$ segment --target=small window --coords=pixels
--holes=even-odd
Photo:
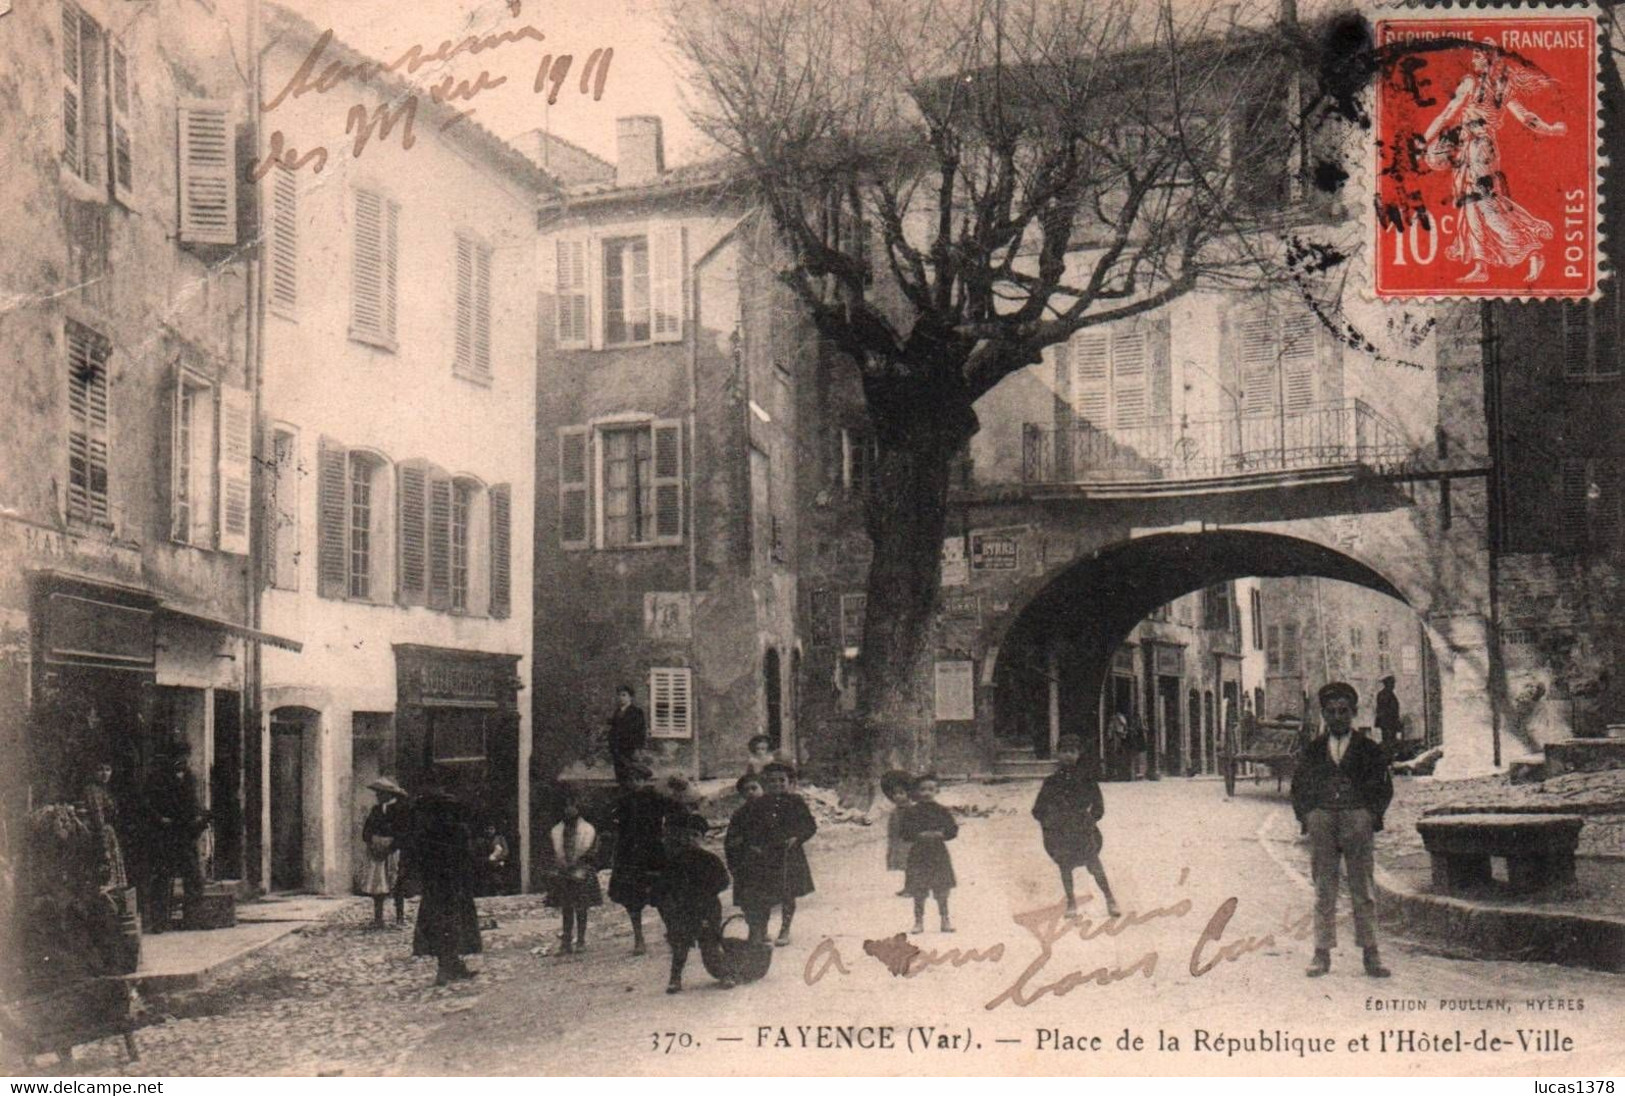
[[[872,432],[856,428],[846,428],[841,431],[842,454],[841,482],[845,490],[866,495],[872,490],[877,471],[879,458],[878,443]]]
[[[847,657],[857,657],[860,652],[865,622],[867,597],[866,593],[852,593],[840,595],[840,624],[843,653]]]
[[[430,756],[435,763],[476,762],[487,758],[486,730],[487,712],[476,709],[444,708],[429,708]]]
[[[649,729],[652,738],[691,738],[693,733],[693,705],[691,691],[691,671],[687,668],[655,668],[650,671],[649,694],[651,702]]]

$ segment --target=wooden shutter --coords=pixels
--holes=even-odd
[[[341,444],[323,437],[319,443],[318,490],[318,591],[320,597],[342,599],[347,596],[349,567],[348,546],[347,452]]]
[[[1145,333],[1140,331],[1118,330],[1111,337],[1111,356],[1112,370],[1111,401],[1113,405],[1113,425],[1118,428],[1133,428],[1147,425],[1150,399],[1149,384],[1149,349]]]
[[[191,508],[195,505],[190,483],[182,483],[183,479],[190,479],[191,431],[195,426],[187,421],[188,386],[177,369],[170,392],[170,427],[169,440],[170,460],[168,481],[169,485],[170,538],[186,544],[193,540]]]
[[[235,158],[234,129],[230,103],[223,100],[185,100],[178,103],[180,235],[182,242],[229,245],[236,243]]]
[[[450,478],[438,472],[431,472],[428,478],[428,602],[430,609],[449,610],[451,603],[451,517],[454,484]]]
[[[560,546],[567,549],[581,549],[589,546],[591,487],[590,483],[589,432],[586,427],[570,427],[559,430],[559,476]]]
[[[252,449],[253,427],[250,395],[246,389],[220,388],[219,423],[220,450],[218,460],[219,483],[217,528],[219,551],[246,556],[250,550]]]
[[[1276,406],[1276,382],[1274,374],[1277,364],[1277,351],[1274,322],[1268,313],[1256,312],[1243,318],[1240,324],[1243,401],[1244,415],[1259,416],[1271,414]]]
[[[589,319],[587,265],[587,242],[582,239],[561,239],[556,242],[556,275],[555,290],[557,305],[557,342],[560,349],[586,349],[589,345]]]
[[[133,203],[133,162],[132,129],[130,117],[131,95],[128,57],[123,47],[109,42],[109,173],[115,197],[128,206]]]
[[[1071,356],[1074,368],[1072,385],[1073,403],[1077,417],[1090,427],[1103,431],[1110,427],[1110,336],[1104,331],[1084,331],[1074,336],[1071,346]]]
[[[399,497],[397,506],[399,555],[397,601],[403,605],[426,605],[428,600],[428,470],[421,461],[410,461],[399,464],[397,477]]]
[[[290,315],[296,310],[298,301],[299,207],[299,185],[297,173],[280,164],[271,172],[271,225],[269,303],[274,309]]]
[[[511,487],[503,484],[492,487],[488,493],[490,502],[490,585],[489,614],[496,618],[507,618],[511,612],[512,590],[511,535]]]
[[[649,235],[651,336],[653,342],[680,342],[683,336],[684,235],[682,227],[655,228]]]
[[[1280,356],[1287,413],[1299,413],[1309,411],[1315,403],[1315,375],[1318,356],[1318,320],[1311,312],[1296,311],[1282,319],[1280,341]]]
[[[1592,462],[1591,482],[1597,488],[1597,497],[1592,500],[1590,530],[1592,546],[1599,552],[1610,553],[1619,549],[1622,529],[1621,498],[1621,480],[1617,462],[1611,458],[1601,458]]]
[[[86,168],[82,133],[85,122],[82,64],[81,59],[81,17],[77,8],[68,3],[63,3],[61,39],[63,68],[62,116],[63,136],[62,154],[65,163],[74,173],[84,175]]]
[[[460,235],[457,239],[456,274],[455,355],[454,368],[461,374],[487,380],[491,374],[490,357],[490,272],[491,250],[475,240]]]
[[[358,189],[355,193],[355,208],[352,271],[351,337],[390,349],[395,347],[397,323],[398,237],[399,205],[374,192]]]
[[[70,405],[68,513],[83,520],[105,523],[110,520],[108,485],[109,446],[110,442],[108,372],[110,345],[104,336],[69,320],[66,327]]]
[[[658,420],[653,425],[653,447],[654,543],[681,543],[683,531],[682,433],[680,420]]]
[[[691,690],[691,671],[687,668],[653,668],[650,672],[649,694],[650,698],[650,735],[661,738],[690,738],[693,732],[693,708]]]

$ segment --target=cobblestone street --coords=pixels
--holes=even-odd
[[[797,1072],[799,1058],[756,1046],[760,1025],[932,1024],[973,1031],[978,1053],[935,1060],[934,1071],[1076,1072],[1080,1056],[1033,1054],[1040,1026],[1088,1034],[1179,1032],[1180,1054],[1092,1056],[1087,1069],[1104,1073],[1214,1069],[1246,1073],[1288,1066],[1286,1057],[1191,1055],[1193,1029],[1252,1036],[1263,1029],[1346,1040],[1396,1026],[1435,1033],[1556,1029],[1575,1040],[1573,1056],[1461,1054],[1443,1063],[1452,1072],[1600,1066],[1618,1043],[1608,1024],[1625,1004],[1625,981],[1616,975],[1531,963],[1477,961],[1442,956],[1395,938],[1384,942],[1395,977],[1382,985],[1360,976],[1354,949],[1338,951],[1332,976],[1309,986],[1302,977],[1309,894],[1294,865],[1302,859],[1285,802],[1264,794],[1227,800],[1213,781],[1108,786],[1105,861],[1125,911],[1176,910],[1110,934],[1065,935],[1026,990],[1031,1000],[986,1008],[1038,954],[1036,938],[1011,919],[1050,902],[1056,885],[1027,812],[1036,784],[948,790],[978,801],[955,844],[957,936],[910,937],[927,949],[1006,947],[995,960],[936,966],[907,978],[892,978],[863,945],[907,928],[907,901],[893,897],[898,879],[879,870],[883,830],[826,823],[809,850],[819,890],[802,905],[793,946],[778,950],[766,981],[721,993],[693,957],[681,997],[663,994],[668,955],[654,911],[647,913],[651,954],[633,958],[624,914],[612,905],[594,911],[586,955],[553,955],[559,918],[534,895],[480,900],[482,916],[495,919],[472,981],[436,989],[432,960],[410,958],[410,932],[370,930],[371,905],[363,900],[250,958],[204,990],[152,1001],[138,1064],[126,1063],[117,1039],[79,1047],[73,1066],[39,1066],[40,1073],[107,1075],[382,1075],[727,1072]],[[1209,947],[1205,973],[1192,972],[1192,947],[1210,916],[1232,895],[1240,900],[1222,943],[1239,945],[1229,958]],[[906,1073],[909,1057],[825,1060],[820,1067]],[[808,985],[809,960],[826,939],[845,965]],[[1422,1060],[1411,1054],[1361,1058],[1359,1071],[1406,1072]],[[1337,1057],[1290,1058],[1291,1068],[1322,1072],[1352,1068],[1341,1050]],[[1126,969],[1149,954],[1155,968],[1103,984],[1088,973],[1100,968]],[[656,1032],[688,1032],[695,1048],[651,1049]],[[1403,1017],[1384,1013],[1379,1000],[1421,1002]],[[1077,970],[1081,980],[1040,993]],[[1536,1002],[1566,1001],[1549,1015]]]

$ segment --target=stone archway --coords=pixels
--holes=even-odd
[[[1440,613],[1450,591],[1411,590],[1348,553],[1321,543],[1278,533],[1234,528],[1195,532],[1156,532],[1113,543],[1090,555],[1024,581],[1024,598],[984,630],[983,640],[996,655],[989,709],[985,714],[990,737],[996,738],[1032,721],[1043,705],[1059,713],[1060,730],[1099,743],[1097,713],[1121,643],[1154,609],[1182,595],[1217,583],[1249,577],[1317,576],[1351,583],[1385,594],[1417,610],[1419,601],[1435,615],[1418,614],[1440,659],[1442,722],[1451,735],[1446,750],[1452,775],[1477,773],[1494,769],[1487,646],[1482,615]],[[1081,671],[1065,676],[1056,674],[1057,651]],[[1200,728],[1189,727],[1192,745],[1202,742]]]

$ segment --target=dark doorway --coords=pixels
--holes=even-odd
[[[1169,743],[1178,742],[1181,732],[1180,707],[1180,678],[1160,675],[1157,680],[1159,719],[1159,725],[1165,728],[1165,738]],[[1157,763],[1157,758],[1152,758],[1148,764],[1148,770]]]
[[[1212,690],[1206,690],[1203,697],[1204,717],[1199,747],[1200,755],[1192,760],[1191,776],[1203,770],[1207,767],[1207,759],[1212,756],[1215,732],[1215,699]]]
[[[303,760],[305,732],[311,721],[300,709],[282,709],[272,714],[271,725],[270,794],[271,838],[271,889],[276,890],[300,889],[304,883],[304,851]]]
[[[1188,714],[1187,733],[1193,738],[1199,736],[1201,732],[1202,718],[1200,695],[1197,690],[1191,689],[1188,694]],[[1172,764],[1167,770],[1170,775],[1182,775],[1182,769],[1176,764]]]
[[[210,772],[210,806],[212,814],[214,857],[214,879],[242,879],[242,804],[243,742],[241,712],[241,696],[238,692],[218,689],[214,692],[213,745],[213,762]]]
[[[763,680],[766,705],[766,726],[763,733],[769,738],[772,749],[778,750],[782,743],[782,689],[779,654],[776,648],[769,648],[763,657]]]

